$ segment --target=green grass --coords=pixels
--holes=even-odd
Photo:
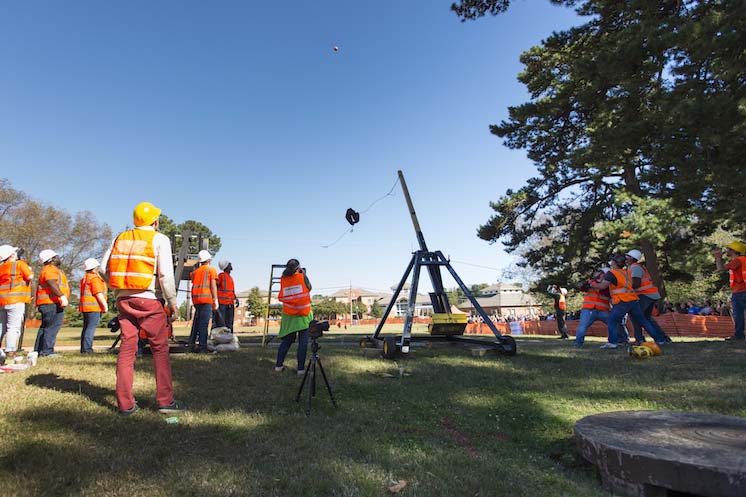
[[[519,354],[511,358],[496,356],[474,357],[465,350],[447,346],[417,347],[407,360],[387,361],[340,342],[353,342],[355,337],[345,334],[322,339],[320,354],[339,405],[334,409],[320,379],[310,418],[304,414],[305,390],[301,403],[293,402],[300,380],[292,370],[277,374],[272,369],[276,348],[246,347],[235,353],[210,356],[172,355],[175,394],[191,408],[174,426],[155,411],[152,360],[148,357],[136,361],[135,393],[143,410],[126,419],[114,412],[115,356],[103,353],[88,357],[70,352],[61,359],[41,359],[34,369],[0,376],[0,488],[3,495],[212,496],[385,496],[392,481],[407,480],[402,496],[605,496],[594,469],[577,458],[572,435],[573,424],[581,417],[599,412],[636,409],[681,409],[746,416],[746,394],[741,386],[746,347],[720,342],[681,342],[665,348],[664,356],[643,361],[630,359],[621,351],[603,351],[589,343],[585,350],[575,351],[568,342],[544,338],[519,338]],[[285,365],[294,365],[294,347]],[[257,341],[257,336],[245,335],[243,341]]]

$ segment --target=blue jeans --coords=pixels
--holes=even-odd
[[[629,314],[632,319],[642,325],[649,333],[656,343],[664,343],[664,336],[658,333],[655,329],[645,317],[640,307],[638,300],[630,302],[621,302],[614,304],[609,314],[608,329],[608,343],[617,344],[617,329],[625,315]]]
[[[575,346],[582,347],[588,329],[595,321],[599,320],[608,326],[609,312],[596,309],[582,309],[580,313],[579,323],[575,335]]]
[[[64,318],[64,308],[53,303],[51,304],[42,304],[37,307],[41,315],[42,325],[38,331],[35,343],[34,350],[38,352],[40,356],[46,356],[54,353],[54,348],[56,341],[57,334],[62,326]]]
[[[740,292],[738,293],[733,293],[731,298],[732,312],[735,327],[734,330],[734,336],[737,338],[744,338],[744,327],[745,323],[744,318],[744,314],[746,311],[746,292]]]
[[[190,339],[190,343],[194,344],[198,337],[199,340],[199,351],[203,352],[207,351],[207,342],[209,322],[212,316],[212,304],[195,304],[194,306],[195,312]]]
[[[308,337],[308,330],[304,329],[297,332],[291,333],[283,337],[282,341],[278,349],[278,353],[276,363],[276,367],[282,366],[286,356],[297,335],[299,336],[297,357],[298,371],[304,370],[309,338]]]
[[[89,353],[93,352],[93,340],[96,328],[100,320],[101,316],[101,312],[83,312],[83,329],[81,335],[80,353]]]
[[[644,295],[640,295],[639,298],[640,307],[644,315],[658,334],[664,337],[667,335],[652,317],[652,312],[657,299],[652,299]],[[634,330],[634,334],[636,341],[640,342],[644,341],[644,337],[641,325],[633,318],[632,322]],[[647,327],[646,330],[650,330]]]

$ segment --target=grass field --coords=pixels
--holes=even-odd
[[[389,362],[351,345],[357,337],[351,332],[322,338],[320,354],[339,405],[333,408],[321,381],[308,418],[302,403],[293,402],[300,380],[291,369],[279,374],[272,370],[276,347],[248,346],[237,352],[208,356],[181,354],[171,356],[176,395],[191,408],[173,425],[155,411],[152,360],[146,356],[136,362],[135,393],[143,410],[128,418],[119,417],[114,406],[115,355],[103,353],[87,356],[67,351],[62,359],[41,359],[35,368],[1,376],[0,405],[0,491],[3,495],[32,496],[93,495],[122,496],[385,496],[396,482],[407,481],[400,496],[605,496],[594,469],[577,458],[572,435],[573,423],[583,416],[606,411],[645,409],[678,409],[746,416],[746,392],[742,386],[746,346],[716,341],[675,343],[665,348],[664,356],[642,361],[629,358],[621,351],[600,350],[591,343],[578,352],[568,342],[538,337],[518,338],[518,355],[475,357],[463,349],[445,346],[417,347],[407,359]],[[59,344],[77,345],[78,330],[64,330]],[[103,329],[102,337],[96,345],[109,345],[111,336]],[[257,334],[241,334],[243,342],[257,342]],[[294,365],[293,347],[286,365]]]

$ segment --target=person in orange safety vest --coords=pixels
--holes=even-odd
[[[297,367],[297,375],[305,375],[305,360],[308,343],[308,328],[313,318],[313,313],[311,307],[311,284],[307,276],[305,268],[301,268],[298,259],[290,259],[287,263],[281,277],[278,299],[282,302],[283,306],[280,330],[278,334],[282,341],[278,349],[275,371],[285,371],[284,360],[293,342],[298,336]]]
[[[25,314],[26,306],[31,300],[31,285],[34,275],[32,270],[27,263],[19,258],[19,249],[10,245],[1,245],[0,250],[0,342],[4,336],[6,340],[6,357],[13,358],[16,354]]]
[[[193,348],[198,339],[199,344],[196,353],[210,353],[207,348],[208,333],[210,320],[213,316],[213,312],[218,310],[217,271],[209,265],[212,255],[206,250],[201,250],[198,254],[199,267],[192,271],[190,278],[192,285],[191,293],[194,310],[194,314],[190,338],[190,344]]]
[[[234,316],[234,310],[238,303],[235,292],[235,285],[231,273],[233,269],[231,261],[225,260],[221,260],[218,264],[221,271],[218,275],[217,284],[217,288],[218,308],[217,313],[222,320],[223,326],[233,332]],[[218,320],[216,318],[213,322],[213,328],[215,328]]]
[[[633,249],[628,252],[625,256],[629,274],[632,279],[632,286],[639,298],[639,303],[644,315],[659,334],[663,336],[667,343],[672,341],[658,324],[652,316],[655,305],[661,298],[658,288],[653,283],[651,277],[646,267],[639,263],[643,258],[641,250]],[[635,341],[634,345],[641,345],[645,340],[641,326],[635,319],[631,319],[634,329]]]
[[[595,273],[591,279],[581,284],[579,289],[584,292],[584,298],[580,314],[579,323],[576,331],[574,345],[577,348],[582,348],[584,344],[584,339],[587,333],[588,328],[596,321],[601,321],[607,326],[610,307],[610,297],[608,289],[602,290],[590,287],[592,283],[598,283],[602,281],[606,272],[611,268],[601,268]]]
[[[565,321],[566,309],[566,296],[568,292],[567,289],[558,287],[555,285],[550,285],[547,289],[548,294],[554,299],[555,318],[557,323],[558,332],[560,333],[560,339],[568,339],[567,328]]]
[[[746,339],[746,335],[744,334],[746,306],[746,244],[739,241],[733,241],[727,245],[725,250],[726,254],[731,260],[726,263],[723,259],[723,254],[721,249],[716,249],[713,253],[716,263],[717,270],[721,272],[729,271],[729,280],[732,293],[731,298],[731,305],[734,324],[734,335],[725,339],[730,341],[735,340],[739,341]]]
[[[105,282],[98,272],[99,263],[95,258],[90,258],[85,260],[83,267],[86,272],[80,283],[80,295],[79,310],[83,316],[83,328],[81,334],[80,353],[93,353],[93,340],[96,328],[101,318],[102,313],[108,312],[108,306],[106,298],[107,291]]]
[[[63,323],[64,315],[64,308],[67,307],[70,291],[67,277],[59,268],[61,262],[57,253],[49,249],[40,251],[39,259],[44,264],[39,277],[35,299],[37,308],[41,314],[42,324],[37,334],[34,349],[42,357],[62,357],[54,351],[57,335]]]
[[[174,398],[168,342],[169,318],[163,307],[169,307],[172,317],[178,314],[176,287],[174,280],[173,253],[170,238],[158,232],[161,209],[148,202],[141,202],[134,207],[133,214],[134,228],[118,234],[102,258],[101,266],[105,269],[109,287],[114,289],[120,329],[121,344],[117,358],[116,373],[116,397],[119,413],[124,416],[131,416],[139,410],[133,390],[135,364],[140,332],[144,332],[150,347],[156,385],[155,397],[159,412],[163,414],[173,414],[185,411],[187,406]]]

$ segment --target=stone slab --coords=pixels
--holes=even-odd
[[[605,486],[613,491],[636,497],[664,497],[681,491],[688,495],[706,497],[746,497],[746,418],[682,411],[624,411],[598,414],[579,419],[574,428],[576,442],[583,457],[599,468]]]

